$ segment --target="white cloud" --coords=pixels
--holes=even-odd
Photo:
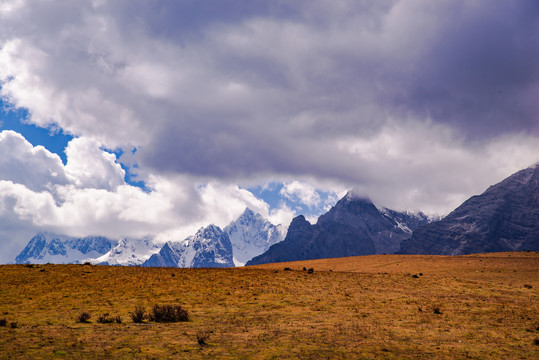
[[[19,134],[12,131],[2,131],[0,135],[0,220],[2,227],[0,234],[1,263],[11,261],[33,234],[39,231],[46,231],[74,236],[102,235],[114,238],[127,237],[139,238],[149,236],[159,242],[182,239],[192,234],[199,228],[212,223],[223,227],[240,215],[246,207],[273,219],[287,221],[290,217],[285,209],[275,210],[270,214],[268,205],[248,191],[235,185],[215,182],[200,184],[197,179],[186,176],[176,176],[164,177],[149,175],[146,180],[151,191],[146,192],[139,188],[125,183],[123,179],[125,172],[117,162],[115,155],[102,150],[98,142],[83,138],[77,138],[70,141],[66,149],[67,165],[63,165],[59,157],[40,146],[34,147]]]
[[[67,175],[77,187],[88,188],[94,188],[112,190],[118,186],[124,184],[125,173],[120,164],[116,162],[116,155],[104,151],[100,148],[100,144],[94,140],[86,138],[75,138],[69,142],[65,151],[67,158],[67,162],[65,169]]]
[[[299,202],[311,208],[319,206],[321,200],[319,195],[316,190],[313,186],[309,184],[295,181],[285,183],[283,187],[280,191],[280,194],[294,202]]]
[[[42,146],[33,147],[23,136],[13,131],[4,130],[0,134],[0,179],[11,181],[24,185],[30,189],[37,191],[41,191],[47,189],[56,184],[68,184],[69,181],[61,160],[59,156],[51,153]]]

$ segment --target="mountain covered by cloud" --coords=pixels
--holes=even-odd
[[[156,238],[159,243],[185,238],[210,223],[223,228],[248,208],[285,227],[307,208],[311,221],[327,210],[328,205],[350,187],[388,208],[446,214],[471,195],[539,160],[539,70],[539,6],[535,0],[508,1],[493,5],[488,1],[354,1],[230,1],[224,2],[127,0],[78,2],[59,0],[4,0],[0,5],[0,162],[0,262],[9,261],[35,233],[67,231],[67,235],[80,238],[98,232],[110,238]],[[70,137],[64,153],[58,154],[27,140],[35,126]],[[280,184],[283,193],[266,193],[267,184]]]
[[[401,244],[400,254],[409,254],[466,255],[466,254],[509,251],[539,251],[539,164],[513,174],[497,184],[491,186],[484,193],[471,197],[444,218],[420,228],[408,239]]]
[[[311,224],[301,215],[294,218],[283,241],[272,246],[264,253],[251,259],[246,265],[255,265],[267,263],[317,259],[379,254],[391,254],[399,250],[402,242],[410,237],[413,231],[423,225],[428,223],[430,219],[422,213],[408,213],[375,206],[371,200],[358,196],[352,192],[349,192],[341,199],[326,213],[320,216],[316,224]]]

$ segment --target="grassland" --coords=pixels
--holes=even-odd
[[[266,265],[233,269],[179,269],[95,266],[85,265],[0,265],[0,319],[6,318],[6,326],[0,326],[0,359],[339,359],[488,359],[539,359],[539,253],[504,253],[456,257],[384,255]],[[155,304],[179,304],[189,312],[190,322],[133,324],[129,316],[138,304],[149,308]],[[122,317],[123,323],[99,324],[96,318],[104,313]],[[83,311],[91,314],[90,323],[77,323],[76,319]],[[198,345],[197,336],[206,336],[206,345]],[[302,270],[314,267],[313,274]]]

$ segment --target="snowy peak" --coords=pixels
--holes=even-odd
[[[232,246],[228,234],[215,225],[210,225],[206,227],[199,229],[196,234],[178,242],[168,242],[163,246],[159,252],[151,256],[143,265],[149,267],[180,267],[185,268],[216,267],[234,267],[232,251]]]
[[[261,254],[268,250],[270,246],[283,240],[284,238],[280,227],[273,225],[259,214],[254,212],[247,207],[240,217],[227,226],[224,231],[229,235],[233,250],[234,258],[234,262],[236,266],[242,266],[252,258]]]
[[[75,263],[80,262],[87,258],[99,257],[108,252],[116,245],[116,242],[106,238],[96,236],[92,237],[76,238],[65,236],[46,233],[39,233],[31,239],[27,245],[15,259],[15,263]]]
[[[120,240],[116,246],[104,255],[93,259],[86,259],[86,261],[97,264],[110,265],[133,266],[141,265],[143,263],[151,256],[159,251],[159,247],[150,239],[146,238],[142,239],[131,239],[125,238]]]

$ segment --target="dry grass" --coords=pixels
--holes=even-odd
[[[455,257],[383,255],[269,265],[236,269],[169,269],[113,267],[80,265],[0,266],[0,317],[17,324],[16,328],[0,327],[0,359],[322,359],[326,358],[441,359],[534,359],[539,357],[539,253],[511,253]],[[156,304],[178,304],[189,312],[189,321],[177,323],[132,322],[128,316],[138,306],[152,307]],[[106,313],[128,319],[122,323],[101,323],[91,321]],[[77,323],[77,317],[84,312],[92,314],[89,324]],[[303,267],[315,269],[313,273],[303,272]],[[293,271],[282,271],[288,266]]]

